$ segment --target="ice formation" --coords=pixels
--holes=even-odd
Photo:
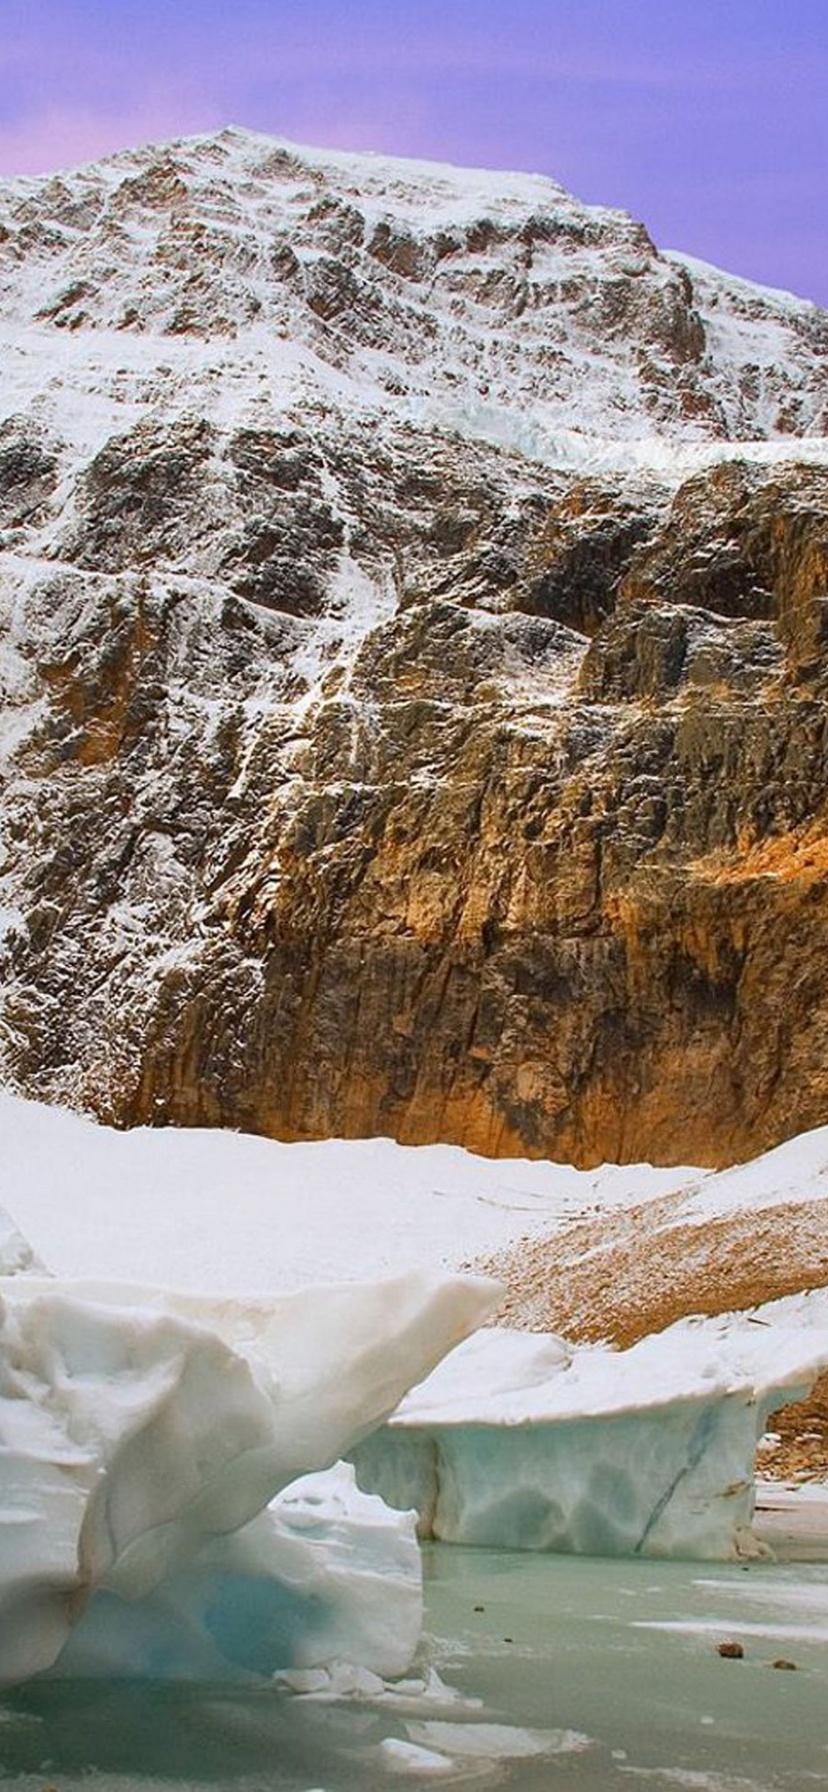
[[[143,1600],[132,1603],[105,1589],[98,1592],[71,1633],[57,1665],[61,1676],[211,1681],[243,1681],[284,1672],[286,1663],[300,1673],[341,1662],[390,1678],[405,1673],[420,1641],[423,1607],[421,1562],[413,1515],[392,1510],[381,1499],[359,1492],[351,1467],[342,1463],[324,1473],[294,1482],[240,1531],[208,1541]]]
[[[447,1274],[438,1265],[496,1225],[512,1232],[561,1216],[595,1193],[593,1179],[547,1165],[486,1165],[456,1151],[405,1152],[388,1144],[289,1148],[223,1135],[117,1134],[3,1098],[5,1160],[35,1246],[61,1273],[50,1279],[16,1225],[0,1211],[0,1682],[40,1673],[242,1680],[283,1671],[315,1673],[345,1658],[357,1672],[403,1674],[420,1634],[421,1586],[416,1531],[448,1540],[528,1549],[717,1558],[752,1547],[753,1451],[768,1412],[804,1393],[828,1359],[828,1290],[782,1300],[747,1315],[683,1322],[625,1352],[570,1347],[556,1337],[494,1330],[466,1336],[491,1313],[492,1284]],[[290,1277],[307,1282],[334,1240],[343,1277],[380,1266],[378,1189],[391,1216],[412,1210],[403,1244],[422,1267],[396,1279],[260,1297],[171,1292],[121,1283],[130,1202],[156,1241],[138,1265],[185,1278],[188,1251],[218,1291],[237,1271],[270,1281],[273,1214],[278,1204]],[[741,1172],[692,1184],[686,1198],[702,1220],[733,1201],[780,1199],[822,1182],[823,1134],[802,1142],[797,1167],[784,1150]],[[601,1174],[602,1199],[628,1202],[661,1178],[641,1169]],[[211,1237],[209,1261],[192,1242],[199,1198]],[[105,1280],[72,1281],[67,1273],[80,1257]],[[55,1148],[61,1154],[63,1201],[54,1200]],[[236,1238],[227,1239],[227,1190],[231,1188]],[[350,1219],[338,1225],[346,1189]]]
[[[597,1347],[569,1350],[561,1339],[496,1329],[480,1333],[457,1349],[354,1454],[358,1481],[398,1508],[416,1504],[421,1534],[452,1542],[514,1549],[712,1559],[757,1552],[751,1525],[755,1500],[754,1453],[770,1412],[807,1394],[828,1359],[828,1292],[820,1291],[722,1320],[685,1320],[623,1352]]]
[[[492,1283],[425,1272],[363,1287],[312,1289],[271,1301],[214,1300],[134,1287],[62,1282],[24,1273],[0,1279],[0,1446],[4,1463],[0,1542],[0,1682],[12,1683],[53,1667],[80,1617],[86,1613],[69,1672],[90,1671],[96,1662],[133,1660],[134,1672],[178,1676],[218,1670],[265,1672],[326,1658],[346,1631],[367,1665],[401,1672],[413,1652],[418,1628],[418,1574],[410,1526],[355,1495],[344,1475],[326,1490],[301,1489],[272,1509],[268,1503],[299,1476],[328,1467],[394,1409],[406,1388],[489,1313],[494,1296]],[[388,1572],[393,1593],[380,1592],[376,1576]]]

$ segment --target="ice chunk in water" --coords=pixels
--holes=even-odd
[[[391,1511],[381,1500],[358,1491],[351,1467],[341,1463],[327,1472],[294,1483],[247,1526],[198,1550],[189,1562],[145,1599],[132,1605],[103,1589],[94,1596],[68,1640],[54,1671],[63,1676],[198,1680],[268,1678],[294,1668],[302,1674],[345,1660],[375,1688],[384,1689],[379,1675],[403,1675],[417,1649],[422,1625],[422,1574],[413,1515]],[[300,1679],[296,1689],[315,1690]]]
[[[250,1661],[232,1633],[242,1601],[258,1634],[288,1634],[293,1658],[312,1663],[338,1644],[344,1598],[350,1624],[363,1604],[366,1661],[407,1664],[413,1621],[410,1535],[396,1520],[369,1519],[342,1490],[315,1502],[307,1492],[253,1523],[277,1493],[304,1472],[325,1468],[392,1411],[404,1391],[490,1310],[498,1288],[480,1280],[420,1272],[385,1283],[308,1291],[274,1301],[219,1301],[147,1289],[53,1282],[26,1275],[0,1279],[0,1681],[12,1682],[52,1667],[92,1593],[99,1589],[107,1611],[94,1621],[114,1637],[132,1604],[135,1647],[158,1673],[183,1671],[180,1637],[159,1638],[159,1599],[194,1636],[192,1654],[206,1667],[221,1659],[253,1671],[268,1671],[277,1644],[250,1644]],[[398,1631],[389,1612],[383,1644],[368,1565],[372,1552],[397,1580],[402,1603]],[[343,1593],[348,1552],[362,1553],[358,1580]],[[294,1579],[294,1596],[277,1592],[280,1559]],[[313,1550],[311,1531],[320,1521],[325,1548]]]
[[[804,1396],[828,1357],[828,1296],[822,1311],[812,1301],[808,1314],[768,1305],[759,1323],[753,1315],[682,1322],[624,1352],[599,1347],[567,1350],[558,1339],[493,1329],[479,1333],[458,1348],[401,1405],[389,1422],[354,1451],[358,1482],[400,1508],[417,1505],[420,1534],[451,1542],[517,1549],[714,1559],[759,1551],[751,1529],[755,1498],[754,1453],[769,1410]]]

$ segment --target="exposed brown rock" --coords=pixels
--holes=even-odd
[[[527,603],[526,566],[534,593],[558,508],[568,529],[574,493],[539,483],[505,595],[480,572],[482,537],[498,534],[503,505],[496,461],[477,455],[481,487],[453,558],[453,597],[429,595],[434,570],[447,571],[434,505],[420,496],[415,528],[397,518],[400,552],[420,569],[398,613],[368,633],[344,682],[333,666],[328,691],[296,723],[298,610],[320,610],[339,548],[301,444],[220,442],[196,430],[186,479],[175,472],[186,445],[140,436],[89,471],[93,506],[76,528],[80,564],[99,563],[111,532],[123,564],[135,518],[135,568],[168,549],[173,567],[221,469],[228,502],[198,539],[204,563],[256,564],[249,509],[270,505],[270,538],[257,565],[274,581],[267,609],[228,597],[209,609],[193,587],[144,576],[52,579],[54,639],[38,663],[51,704],[20,764],[40,780],[52,846],[28,864],[30,914],[56,902],[60,929],[14,947],[17,985],[71,990],[44,1036],[12,1001],[16,1071],[25,1086],[67,1091],[119,1121],[229,1122],[283,1136],[384,1132],[412,1142],[449,1137],[485,1153],[530,1152],[586,1163],[640,1158],[718,1164],[746,1156],[828,1116],[828,1010],[823,971],[828,945],[827,713],[821,680],[792,653],[785,615],[807,584],[823,535],[808,475],[812,521],[785,573],[762,561],[775,615],[740,620],[643,593],[633,544],[630,600],[603,565],[591,640],[571,623],[573,602]],[[148,947],[126,940],[115,967],[97,966],[91,929],[112,860],[146,917],[157,974],[140,982]],[[770,481],[767,505],[803,511],[800,474]],[[243,705],[266,680],[267,708],[253,733]],[[640,565],[655,563],[653,511],[646,511]],[[169,930],[188,947],[162,970]],[[586,516],[607,518],[611,498],[603,489]],[[166,871],[148,874],[163,840]]]
[[[622,1349],[690,1314],[716,1315],[753,1307],[810,1288],[828,1286],[828,1202],[803,1202],[738,1212],[699,1223],[683,1218],[681,1193],[588,1221],[576,1222],[548,1238],[534,1239],[485,1259],[485,1269],[506,1282],[508,1293],[498,1316],[499,1321],[541,1331],[550,1329],[585,1342],[611,1341]]]
[[[817,1381],[807,1400],[786,1406],[774,1415],[770,1422],[772,1432],[779,1441],[759,1451],[759,1465],[762,1472],[774,1479],[791,1479],[798,1482],[828,1481],[828,1374],[823,1374]]]

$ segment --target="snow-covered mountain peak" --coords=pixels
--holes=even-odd
[[[809,304],[734,281],[656,250],[645,229],[622,213],[582,204],[547,178],[466,170],[389,158],[308,149],[232,128],[218,135],[130,151],[62,176],[0,185],[0,269],[5,357],[11,390],[69,437],[94,400],[103,401],[102,437],[150,406],[160,417],[192,410],[239,420],[269,411],[342,406],[352,415],[456,432],[554,464],[646,463],[684,445],[822,435],[828,414],[828,319]]]

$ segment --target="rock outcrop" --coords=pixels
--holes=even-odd
[[[724,1164],[828,1119],[828,702],[828,318],[814,308],[658,253],[638,224],[575,202],[550,182],[321,155],[230,133],[126,156],[54,181],[6,183],[0,194],[7,416],[0,423],[0,903],[4,1074],[22,1091],[85,1106],[113,1121],[227,1124],[286,1137],[387,1132],[406,1142],[449,1139],[483,1152]]]

